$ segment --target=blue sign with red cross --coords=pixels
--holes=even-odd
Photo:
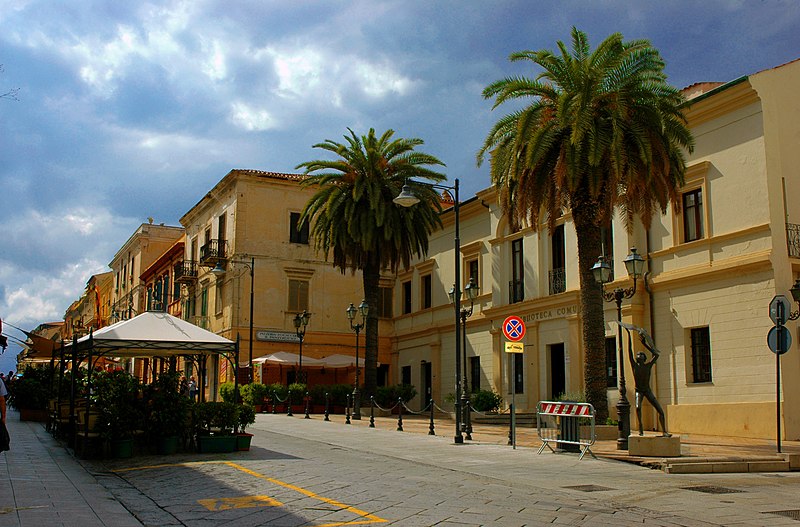
[[[503,323],[503,332],[508,341],[517,342],[524,338],[526,331],[525,325],[522,319],[517,316],[508,316]]]

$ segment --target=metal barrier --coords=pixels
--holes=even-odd
[[[558,445],[573,445],[580,453],[581,460],[588,451],[595,460],[596,458],[590,448],[595,442],[595,412],[593,406],[588,403],[577,403],[540,401],[537,405],[537,434],[542,443],[537,453],[541,454],[545,447],[556,453],[550,443]]]

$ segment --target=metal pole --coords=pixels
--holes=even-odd
[[[460,281],[460,227],[459,180],[457,177],[454,181],[454,272],[455,283],[454,300],[455,324],[455,400],[455,430],[454,443],[459,444],[463,444],[464,440],[461,429],[461,403],[460,362],[461,358],[460,333],[461,290]]]
[[[359,376],[360,372],[359,363],[359,336],[360,330],[363,325],[363,321],[362,324],[354,326],[356,337],[355,356],[356,360],[355,383],[352,400],[353,404],[353,409],[352,420],[361,420],[361,415],[359,385]]]
[[[623,345],[622,326],[618,324],[618,351],[619,359],[618,366],[620,378],[619,393],[619,400],[616,406],[617,407],[619,423],[618,428],[619,432],[619,436],[617,440],[617,450],[628,450],[628,438],[630,434],[630,404],[627,398],[626,382],[625,377],[625,364],[623,350]],[[615,292],[615,300],[617,308],[617,317],[618,323],[622,321],[621,307],[623,298],[623,290],[618,288]]]
[[[248,374],[249,382],[252,383],[254,379],[253,370],[253,338],[254,322],[253,318],[254,310],[254,257],[251,257],[250,270],[251,285],[250,290],[250,309],[249,332],[249,372]],[[238,375],[238,356],[237,358],[237,377]]]
[[[782,347],[783,337],[782,333],[785,329],[783,325],[785,316],[783,303],[779,302],[776,307],[777,311],[776,324],[777,328],[776,335],[776,349],[775,353],[776,357],[776,433],[777,453],[781,453],[781,408],[780,387],[781,383],[780,370],[780,357],[783,351]]]

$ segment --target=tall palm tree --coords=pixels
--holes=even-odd
[[[394,130],[388,130],[378,137],[373,129],[359,138],[350,128],[343,144],[328,140],[313,146],[334,153],[337,159],[308,161],[297,166],[303,168],[307,176],[301,184],[305,187],[314,186],[320,188],[303,209],[300,224],[310,223],[316,249],[333,258],[333,265],[343,272],[362,270],[365,299],[371,308],[366,319],[364,392],[367,396],[375,393],[377,375],[379,278],[381,270],[388,268],[396,272],[401,263],[408,268],[412,254],[421,257],[428,253],[428,235],[441,226],[439,196],[430,186],[418,185],[414,187],[421,203],[411,208],[398,207],[393,201],[409,178],[442,182],[446,176],[425,167],[445,164],[434,156],[413,150],[424,143],[420,138],[393,138]]]
[[[577,235],[585,359],[584,369],[587,400],[595,406],[599,422],[607,417],[602,289],[594,280],[591,268],[601,253],[601,227],[608,224],[616,209],[622,213],[629,231],[637,215],[647,229],[657,208],[664,214],[669,203],[675,203],[685,172],[684,150],[693,151],[693,139],[681,110],[686,102],[681,93],[666,82],[663,59],[647,40],[623,41],[622,34],[611,34],[592,52],[586,35],[573,27],[571,52],[563,42],[558,41],[558,54],[548,50],[514,52],[511,61],[530,60],[542,70],[534,80],[523,76],[504,78],[488,86],[483,92],[484,98],[495,98],[493,109],[509,101],[531,101],[527,105],[500,119],[491,130],[477,156],[479,166],[488,152],[491,156],[491,179],[498,190],[499,202],[514,227],[526,221],[536,230],[544,222],[551,231],[563,208],[570,211]]]

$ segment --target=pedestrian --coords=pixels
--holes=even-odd
[[[0,380],[0,452],[10,450],[10,438],[6,426],[6,420],[7,410],[6,399],[8,395],[8,391],[3,380]],[[2,376],[1,372],[0,376]]]
[[[196,397],[197,393],[197,385],[195,380],[194,377],[191,377],[188,383],[188,390],[190,399],[194,401]]]
[[[187,380],[184,375],[184,377],[181,377],[179,388],[179,391],[180,395],[187,396],[189,395],[189,386]]]

